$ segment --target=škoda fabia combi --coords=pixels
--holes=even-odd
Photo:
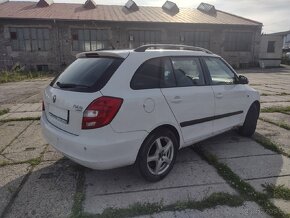
[[[78,55],[76,60],[67,69],[54,79],[44,92],[41,122],[44,135],[47,141],[68,158],[84,166],[94,169],[103,170],[136,164],[144,178],[150,181],[158,181],[165,177],[171,170],[175,162],[178,150],[197,142],[235,128],[244,136],[251,136],[255,131],[260,108],[258,92],[247,85],[248,81],[246,77],[237,75],[233,69],[219,56],[201,48],[175,45],[146,45],[133,50],[113,50],[86,52]]]

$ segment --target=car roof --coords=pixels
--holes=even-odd
[[[126,58],[130,55],[138,54],[147,58],[151,56],[153,57],[174,56],[208,56],[219,57],[218,55],[201,51],[184,50],[174,49],[149,49],[143,52],[137,52],[134,50],[101,50],[97,51],[83,52],[79,54],[77,54],[76,58],[87,57],[105,57]]]

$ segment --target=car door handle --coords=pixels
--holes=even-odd
[[[173,100],[171,100],[171,103],[180,103],[182,100],[183,99],[179,96],[175,96]]]
[[[223,94],[221,93],[216,93],[215,96],[217,98],[223,98]]]

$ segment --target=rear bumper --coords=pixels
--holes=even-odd
[[[79,136],[72,135],[57,128],[47,121],[46,115],[42,114],[41,121],[42,131],[46,141],[68,158],[80,164],[89,168],[100,170],[110,169],[130,165],[135,162],[139,149],[143,141],[147,134],[147,132],[143,131],[124,133],[117,133],[113,131],[110,125],[96,130],[83,130]]]

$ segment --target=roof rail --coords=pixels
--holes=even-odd
[[[209,54],[213,54],[212,52],[206,49],[199,47],[183,45],[169,44],[147,44],[149,45],[144,45],[139,47],[134,50],[136,52],[144,52],[148,49],[150,48],[157,49],[177,49],[184,50],[197,51],[201,51]]]

